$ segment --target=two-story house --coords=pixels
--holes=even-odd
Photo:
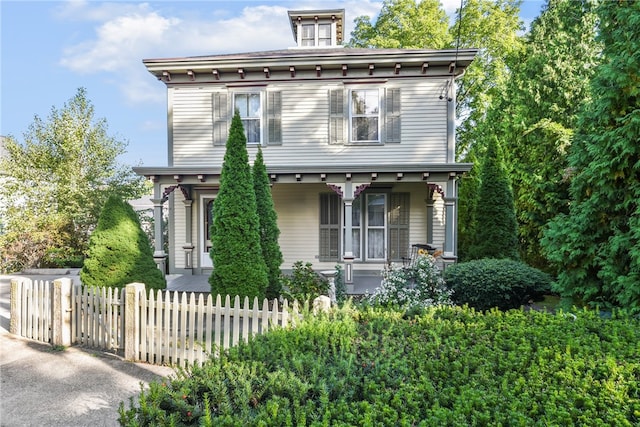
[[[441,250],[444,264],[456,261],[457,178],[472,167],[455,161],[455,79],[463,74],[477,52],[473,49],[451,50],[359,49],[343,48],[344,10],[289,11],[289,16],[296,46],[282,50],[180,58],[144,59],[148,71],[167,86],[168,167],[135,167],[136,172],[153,180],[156,233],[155,257],[161,268],[166,255],[162,248],[161,217],[163,208],[170,207],[168,271],[180,274],[207,274],[212,268],[209,233],[230,121],[236,109],[241,114],[251,161],[261,146],[271,183],[281,233],[279,243],[284,256],[283,269],[290,268],[295,261],[311,262],[316,270],[330,269],[343,262],[347,282],[379,273],[387,261],[401,262],[413,244],[432,244]]]

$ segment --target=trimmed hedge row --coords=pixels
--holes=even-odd
[[[496,310],[480,313],[468,308],[446,307],[428,309],[420,316],[404,320],[402,312],[372,310],[351,312],[348,307],[323,318],[308,317],[296,330],[276,330],[229,351],[221,357],[179,372],[169,381],[152,383],[128,409],[120,408],[120,424],[130,426],[163,425],[269,426],[300,425],[322,426],[373,425],[423,426],[496,425],[602,425],[631,426],[640,424],[640,321],[627,317],[601,318],[595,313],[586,311],[571,315],[516,311],[503,312]]]

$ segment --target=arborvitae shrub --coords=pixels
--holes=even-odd
[[[517,308],[531,300],[536,300],[550,291],[552,279],[548,274],[527,265],[521,262],[507,259],[482,259],[456,264],[448,267],[445,272],[445,279],[448,285],[453,291],[452,299],[457,304],[461,305],[466,304],[478,310],[487,310],[494,307],[504,310]]]
[[[283,258],[278,241],[280,233],[277,222],[277,215],[272,198],[270,182],[268,176],[261,149],[259,147],[252,170],[253,182],[256,199],[257,210],[260,226],[260,241],[263,257],[267,268],[268,284],[266,291],[266,297],[270,299],[277,298],[280,294],[282,290],[281,277],[281,266],[283,262]]]
[[[130,204],[115,196],[111,196],[104,205],[96,228],[91,235],[89,242],[89,249],[80,274],[80,279],[85,286],[98,287],[123,287],[128,284],[136,282],[145,284],[147,288],[162,289],[166,288],[166,281],[162,273],[156,266],[149,241],[147,236],[141,228],[138,216]]]
[[[264,298],[268,282],[267,271],[261,248],[256,199],[246,145],[247,141],[240,116],[236,109],[230,128],[220,179],[220,188],[213,207],[214,216],[211,231],[212,249],[211,253],[214,269],[209,279],[212,295],[234,295]]]

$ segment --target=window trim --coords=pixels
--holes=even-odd
[[[381,108],[383,101],[381,88],[377,87],[373,88],[357,88],[348,88],[348,122],[349,144],[374,144],[376,145],[383,144],[382,133],[382,108]],[[354,118],[364,117],[365,118],[374,118],[373,114],[354,114],[353,101],[353,92],[364,92],[370,92],[377,91],[378,99],[377,114],[376,112],[375,117],[377,120],[377,140],[357,140],[354,136]]]
[[[264,146],[265,137],[264,133],[265,131],[264,127],[265,115],[265,101],[264,90],[242,90],[240,91],[232,91],[232,111],[235,115],[236,107],[236,96],[241,95],[251,95],[258,94],[260,103],[259,112],[258,117],[252,117],[242,119],[244,120],[259,120],[259,141],[255,142],[250,142],[248,136],[247,129],[244,129],[247,140],[247,145],[256,146]]]

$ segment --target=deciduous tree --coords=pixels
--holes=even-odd
[[[0,238],[0,249],[3,267],[18,269],[27,267],[50,266],[81,260],[88,243],[90,232],[96,226],[101,209],[110,194],[114,194],[126,200],[140,197],[144,192],[144,180],[133,172],[131,168],[120,164],[116,158],[125,151],[126,143],[109,135],[106,119],[95,119],[93,106],[87,98],[86,90],[80,87],[74,97],[60,109],[52,108],[47,122],[36,115],[26,134],[22,143],[10,135],[4,141],[6,157],[0,160],[0,168],[6,176],[0,190],[0,197],[7,205],[4,215],[4,234]],[[57,240],[48,242],[38,254],[32,254],[27,261],[13,250],[18,242],[40,241],[37,235],[41,229],[50,229]]]

